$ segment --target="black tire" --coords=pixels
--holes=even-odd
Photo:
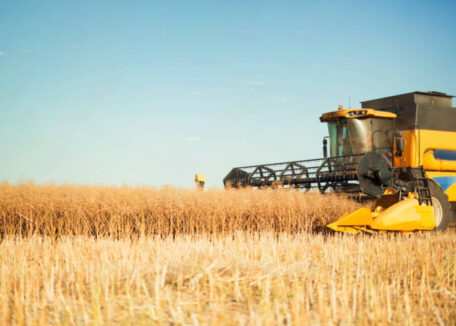
[[[451,206],[448,200],[448,196],[447,196],[442,188],[439,184],[432,180],[430,180],[429,185],[430,190],[432,198],[432,202],[435,210],[436,220],[436,226],[434,230],[439,231],[445,231],[448,227],[451,222],[452,218],[452,213]]]

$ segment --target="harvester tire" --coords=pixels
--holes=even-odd
[[[433,205],[435,210],[436,220],[436,224],[435,231],[445,231],[448,227],[451,222],[452,218],[452,213],[451,206],[448,200],[448,196],[445,193],[441,186],[434,181],[430,180],[429,184],[432,200]]]

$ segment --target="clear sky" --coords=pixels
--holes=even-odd
[[[206,173],[209,186],[221,187],[223,178],[233,166],[321,157],[321,139],[328,132],[318,119],[322,112],[336,109],[338,104],[357,106],[359,101],[418,90],[436,90],[456,95],[456,1],[196,1],[132,1],[0,0],[0,181],[18,182],[61,183],[121,185],[169,185],[192,187],[194,173]]]

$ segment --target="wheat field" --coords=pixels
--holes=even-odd
[[[252,325],[456,325],[456,232],[427,232],[410,234],[348,235],[321,233],[321,227],[347,210],[357,208],[358,204],[334,195],[305,194],[291,191],[223,190],[198,191],[168,188],[159,189],[119,187],[11,185],[0,185],[1,238],[0,247],[0,325]]]
[[[60,186],[19,185],[15,186],[5,183],[0,186],[0,234],[12,234],[24,236],[41,235],[56,237],[66,235],[77,235],[119,238],[136,236],[180,234],[208,234],[221,235],[241,230],[249,232],[266,231],[295,233],[322,229],[328,223],[339,217],[347,210],[353,210],[359,206],[356,202],[335,195],[325,196],[314,193],[304,195],[298,191],[268,189],[262,190],[243,189],[196,191],[191,189],[132,187]]]

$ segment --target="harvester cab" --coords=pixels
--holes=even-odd
[[[383,152],[387,152],[392,150],[396,114],[392,113],[379,111],[372,109],[348,109],[344,110],[340,105],[338,111],[326,113],[321,116],[320,121],[328,123],[329,138],[330,144],[330,156],[334,157],[347,156],[366,153],[372,151]]]
[[[445,230],[455,214],[456,200],[456,108],[451,107],[452,96],[437,92],[414,92],[370,101],[362,102],[362,107],[357,109],[344,109],[340,106],[338,110],[322,114],[320,121],[328,124],[328,136],[324,138],[323,146],[324,158],[317,159],[240,167],[232,169],[223,181],[226,187],[291,187],[307,191],[317,189],[324,194],[330,191],[346,193],[353,198],[374,202],[374,210],[364,207],[354,212],[345,215],[327,226],[336,231],[355,233],[361,232],[392,231]],[[327,137],[329,141],[329,156],[327,148]]]

